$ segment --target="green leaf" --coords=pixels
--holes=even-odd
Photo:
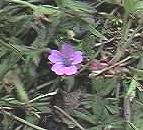
[[[135,0],[124,0],[124,7],[127,13],[133,13],[137,11],[143,11],[143,1]]]
[[[107,79],[109,78],[105,79],[104,77],[96,77],[98,78],[93,78],[92,81],[92,85],[93,83],[92,90],[93,88],[92,92],[95,93],[99,94],[103,96],[108,95],[115,87],[116,89],[117,81],[116,77],[111,78]]]
[[[96,29],[93,25],[89,25],[89,30],[92,34],[96,36],[104,39],[105,40],[107,40],[107,38]]]
[[[20,79],[17,73],[17,71],[9,71],[9,73],[7,73],[6,77],[5,75],[5,80],[6,80],[10,83],[14,84],[15,88],[16,88],[17,96],[20,101],[24,103],[28,103],[28,96]]]
[[[138,1],[135,5],[135,7],[134,7],[136,11],[143,11],[143,1]]]
[[[37,15],[41,14],[39,15],[45,14],[49,15],[53,14],[54,15],[60,13],[60,12],[56,7],[48,5],[44,6],[38,6],[40,5],[37,6],[28,2],[21,0],[9,0],[10,2],[14,2],[20,4],[25,5],[33,9],[35,15],[36,13],[36,15],[39,14]]]
[[[92,7],[88,4],[80,1],[70,0],[57,0],[57,3],[60,7],[65,8],[71,9],[73,11],[83,13],[93,13],[94,11],[93,7]]]
[[[97,118],[93,115],[87,112],[88,113],[85,113],[74,110],[75,116],[90,123],[93,124],[95,124],[95,118]]]
[[[130,83],[127,91],[126,96],[129,96],[133,94],[134,92],[135,94],[135,90],[139,84],[137,81],[137,80],[136,76],[134,76],[131,81],[131,83]]]
[[[134,7],[136,4],[137,0],[124,0],[123,2],[125,10],[126,10],[126,12],[130,13],[134,11]]]

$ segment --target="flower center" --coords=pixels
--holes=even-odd
[[[66,67],[68,67],[72,65],[72,61],[71,60],[67,58],[63,58],[63,62]]]

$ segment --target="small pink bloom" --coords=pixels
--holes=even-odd
[[[77,73],[78,67],[78,66],[83,60],[82,52],[80,51],[75,51],[71,45],[66,43],[62,45],[59,51],[57,50],[52,50],[51,53],[48,58],[53,64],[52,68],[50,69],[53,71],[58,75],[72,75]]]

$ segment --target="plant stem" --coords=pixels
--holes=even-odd
[[[58,90],[54,91],[56,92],[52,92],[44,95],[41,95],[29,101],[29,103],[31,103],[35,101],[45,97],[50,96],[56,95]]]
[[[15,2],[16,3],[25,5],[33,9],[37,8],[36,7],[35,5],[31,4],[28,2],[20,0],[8,0],[11,2]]]
[[[107,71],[115,67],[119,66],[125,62],[131,59],[133,57],[130,56],[126,58],[118,62],[117,62],[114,64],[101,70],[100,72],[96,73],[95,74],[93,70],[93,74],[92,72],[89,76],[90,77],[98,76]]]
[[[39,130],[48,130],[43,128],[42,128],[31,123],[26,121],[27,120],[25,120],[14,115],[4,110],[1,111],[6,115],[9,116],[18,121],[34,129]]]
[[[75,123],[77,127],[78,127],[82,130],[85,130],[74,118],[69,115],[63,110],[57,106],[54,106],[55,110],[56,109],[69,119],[74,123]]]
[[[124,55],[125,51],[124,45],[128,37],[129,29],[131,25],[131,20],[128,21],[128,15],[127,11],[124,15],[123,23],[123,27],[121,33],[121,40],[118,45],[117,51],[115,55],[111,61],[110,61],[112,64],[115,63],[120,60],[120,58]]]
[[[124,108],[124,116],[125,122],[130,122],[131,118],[131,114],[130,103],[130,98],[126,96],[124,98],[124,106],[123,104]]]

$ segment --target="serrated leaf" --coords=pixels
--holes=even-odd
[[[106,79],[103,77],[96,77],[98,78],[94,78],[92,79],[93,87],[92,85],[93,91],[91,92],[96,93],[97,93],[103,96],[108,95],[116,86],[117,81],[116,77],[111,78],[107,79]]]

